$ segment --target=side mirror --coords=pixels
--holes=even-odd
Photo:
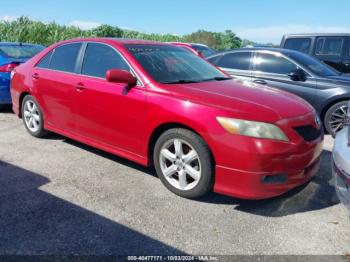
[[[297,81],[304,81],[306,80],[306,76],[305,72],[301,69],[298,69],[294,70],[287,75],[292,79],[290,80]]]
[[[137,82],[137,80],[129,71],[116,69],[111,69],[106,72],[106,80],[109,82],[120,83],[124,83],[129,85],[130,86],[135,86]]]

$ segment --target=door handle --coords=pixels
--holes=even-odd
[[[33,79],[36,80],[40,78],[39,74],[38,73],[34,73],[32,76]]]
[[[265,85],[268,83],[264,80],[258,79],[259,80],[255,80],[252,82],[259,84]]]
[[[84,84],[81,82],[79,82],[76,87],[76,91],[78,92],[82,92],[85,88]]]

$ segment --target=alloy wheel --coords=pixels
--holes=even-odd
[[[30,100],[29,100],[25,102],[24,109],[24,117],[25,123],[27,127],[31,132],[36,133],[40,129],[41,119],[38,107],[37,106],[34,101]]]
[[[181,139],[171,139],[164,144],[160,151],[159,160],[161,170],[163,174],[166,179],[171,185],[177,189],[185,191],[193,189],[197,185],[200,180],[202,172],[201,163],[198,153],[194,149],[189,143]]]
[[[347,114],[348,106],[346,105],[340,105],[332,114],[329,122],[332,130],[333,134],[335,134],[341,130],[346,125],[347,121]]]

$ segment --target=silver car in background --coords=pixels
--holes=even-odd
[[[350,124],[350,109],[347,113],[348,117],[348,125],[342,130],[338,133],[335,139],[334,147],[333,152],[333,172],[335,184],[336,191],[338,196],[340,200],[347,208],[350,212]],[[350,101],[349,104],[350,107]]]

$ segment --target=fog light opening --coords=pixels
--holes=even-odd
[[[287,175],[285,174],[274,174],[276,175],[271,175],[263,176],[262,179],[262,183],[265,184],[282,184],[287,182]]]

